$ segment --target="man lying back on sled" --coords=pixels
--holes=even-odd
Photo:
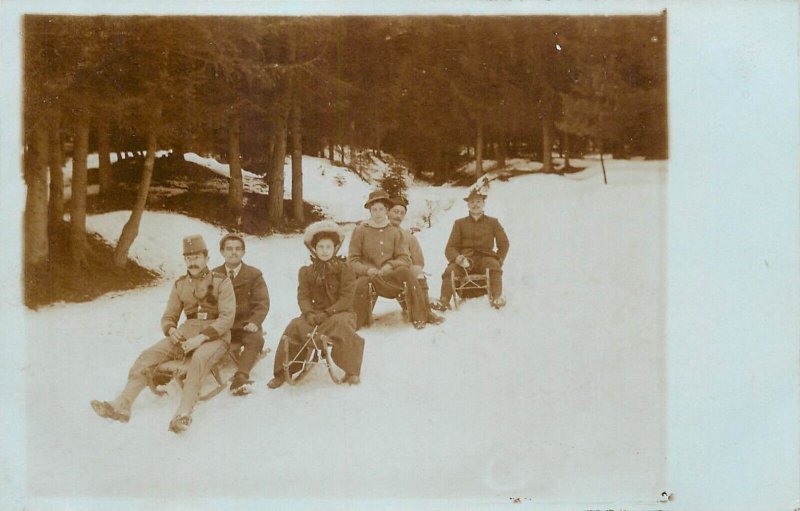
[[[225,274],[210,271],[208,267],[209,258],[206,244],[201,236],[193,235],[183,239],[183,254],[188,273],[178,279],[172,287],[166,308],[161,320],[161,326],[165,337],[141,353],[129,371],[127,384],[117,398],[110,402],[94,400],[90,405],[99,416],[128,423],[133,402],[147,383],[146,372],[166,361],[191,356],[179,406],[169,425],[169,431],[180,433],[189,427],[193,408],[197,401],[202,380],[227,351],[236,311],[235,293],[231,282]],[[179,326],[178,322],[183,311],[188,319]]]

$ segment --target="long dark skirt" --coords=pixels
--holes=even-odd
[[[360,375],[365,341],[355,331],[356,314],[352,312],[342,312],[333,315],[320,325],[317,332],[328,336],[332,342],[331,356],[335,364],[347,373],[356,376]],[[282,375],[286,350],[290,361],[299,354],[309,335],[314,330],[314,326],[307,322],[304,317],[300,316],[292,320],[286,328],[279,343],[274,362],[274,376]],[[300,364],[290,368],[293,373],[301,369]]]

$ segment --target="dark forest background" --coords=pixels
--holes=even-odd
[[[115,17],[25,16],[24,21],[24,178],[27,186],[24,260],[27,303],[36,303],[35,290],[53,278],[54,265],[64,266],[79,283],[99,253],[85,231],[88,180],[99,182],[99,200],[125,194],[132,214],[108,260],[124,279],[133,279],[127,253],[136,236],[153,178],[156,150],[170,149],[179,166],[185,152],[207,153],[232,166],[224,207],[233,225],[242,225],[243,197],[241,167],[262,175],[269,191],[259,212],[274,227],[307,223],[309,214],[302,195],[302,154],[324,156],[343,165],[354,163],[357,150],[400,157],[416,177],[438,184],[453,180],[455,170],[473,160],[480,175],[485,157],[502,167],[507,157],[520,156],[543,162],[543,172],[553,172],[552,151],[557,151],[566,159],[589,152],[662,159],[667,157],[666,80],[666,13],[659,16],[371,17]],[[118,153],[118,167],[132,151],[136,170],[134,187],[124,187],[110,160],[111,151]],[[67,157],[73,158],[72,198],[64,202],[63,164]],[[292,201],[283,201],[285,159],[292,161]],[[93,174],[85,167],[88,153],[99,154],[99,169]]]

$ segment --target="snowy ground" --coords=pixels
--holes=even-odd
[[[503,505],[516,496],[527,502],[656,502],[665,478],[665,162],[608,161],[609,185],[604,187],[597,160],[575,160],[588,170],[568,176],[534,174],[491,183],[486,213],[501,219],[513,244],[505,266],[508,307],[496,312],[479,298],[448,314],[446,323],[417,332],[401,322],[397,304],[382,298],[376,307],[377,323],[361,333],[367,341],[360,387],[336,387],[320,369],[298,386],[266,390],[273,363],[272,353],[255,368],[256,393],[243,399],[224,394],[196,407],[192,428],[179,438],[166,430],[178,401],[175,387],[162,399],[145,390],[134,407],[130,424],[100,420],[88,406],[91,399],[112,399],[124,384],[127,369],[141,350],[160,338],[159,321],[173,278],[183,272],[179,238],[201,232],[212,245],[222,232],[216,227],[178,215],[146,212],[131,254],[143,264],[164,273],[165,280],[153,287],[110,295],[82,304],[59,304],[26,314],[27,475],[29,496],[57,499],[152,497],[157,506],[219,508],[219,501],[197,501],[229,497],[248,499],[337,499],[338,508],[352,508],[359,499],[375,499],[369,507],[390,508],[385,499],[412,498],[445,505],[437,499],[470,499],[471,505]],[[266,321],[267,345],[275,349],[281,330],[296,313],[296,272],[308,259],[299,235],[249,238],[246,260],[264,270],[273,303]],[[419,216],[425,199],[436,202],[432,225],[418,234],[426,256],[432,296],[437,294],[444,265],[443,249],[453,220],[466,214],[463,188],[414,188],[409,224],[428,225]],[[114,242],[128,214],[116,212],[87,218],[88,227]],[[367,215],[361,206],[370,188],[353,187],[334,197],[335,204],[358,206],[336,219]],[[212,263],[222,262],[212,249]]]

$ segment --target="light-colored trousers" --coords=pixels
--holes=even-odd
[[[168,360],[180,360],[184,358],[184,354],[181,348],[173,343],[169,337],[165,337],[142,352],[129,370],[127,384],[121,393],[111,404],[119,412],[130,415],[131,406],[147,383],[146,371],[151,369]],[[229,333],[223,337],[215,340],[205,342],[187,356],[189,361],[181,399],[176,415],[190,415],[197,401],[203,379],[226,352],[228,348]],[[187,338],[197,334],[212,321],[191,319],[179,326],[179,331]]]

